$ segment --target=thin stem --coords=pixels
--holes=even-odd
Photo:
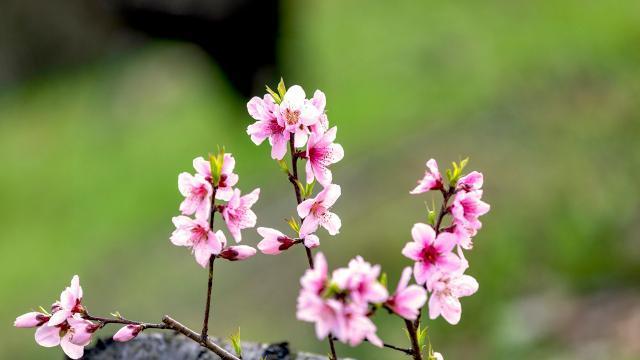
[[[291,161],[292,173],[289,174],[289,180],[292,184],[294,188],[296,199],[298,206],[302,201],[302,196],[298,185],[299,181],[298,174],[297,161],[299,156],[296,150],[295,145],[294,134],[290,134],[289,142],[289,146],[291,154]],[[328,338],[331,354],[330,360],[336,360],[338,359],[335,348],[335,345],[331,333]],[[311,249],[305,246],[304,247],[308,263],[309,264],[309,268],[313,269],[314,267],[313,255]],[[304,220],[302,217],[299,222],[302,224]]]
[[[215,257],[211,256],[209,260],[207,290],[206,303],[204,312],[203,323],[201,334],[202,341],[206,341],[204,340],[207,339],[208,331],[208,326],[210,315],[211,302],[212,294],[213,276],[214,264]],[[215,204],[215,199],[217,190],[217,186],[213,186],[211,201],[210,220],[209,218],[210,231],[213,231],[214,217],[216,209]]]
[[[443,202],[440,209],[434,229],[436,233],[436,235],[440,233],[440,228],[445,215],[449,212],[448,207],[448,202],[450,198],[454,193],[455,195],[455,188],[450,186],[448,190],[441,190],[441,192],[443,196]]]
[[[230,353],[220,346],[214,343],[208,336],[204,338],[199,334],[173,319],[167,315],[165,315],[162,320],[165,325],[169,328],[174,330],[184,335],[215,353],[217,355],[224,360],[239,360],[241,359]]]
[[[406,355],[413,356],[413,350],[411,349],[402,348],[397,346],[385,343],[383,343],[383,347],[389,348],[391,349],[405,353]]]
[[[93,316],[87,313],[82,317],[87,320],[96,321],[100,322],[103,326],[107,324],[116,324],[133,325],[137,325],[141,326],[146,329],[151,328],[160,329],[164,329],[168,328],[166,324],[148,323],[130,320],[121,317],[117,318],[106,318]]]
[[[411,354],[414,360],[422,360],[422,354],[419,343],[416,330],[418,326],[415,326],[414,322],[405,319],[406,326],[411,342],[412,349]]]

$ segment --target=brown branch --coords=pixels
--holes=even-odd
[[[94,321],[100,322],[103,326],[109,324],[137,325],[141,326],[146,329],[152,328],[157,329],[167,329],[167,324],[148,323],[135,321],[126,319],[122,317],[114,318],[107,318],[92,316],[86,312],[83,316],[84,319]]]
[[[410,355],[412,355],[414,360],[422,360],[422,352],[420,348],[416,330],[418,326],[415,326],[414,322],[405,319],[405,324],[407,328],[411,342],[412,350]]]
[[[298,157],[301,155],[296,151],[295,146],[294,134],[292,132],[289,139],[289,146],[291,154],[291,159],[292,173],[289,174],[289,179],[293,186],[295,191],[296,199],[298,205],[302,202],[302,198],[298,184],[299,183],[297,163]],[[331,334],[328,336],[331,354],[330,360],[336,360],[338,359],[336,354],[335,345]],[[312,251],[308,247],[304,246],[308,263],[310,268],[313,269],[314,268],[314,264]],[[301,226],[304,220],[305,219],[301,218],[300,220]]]
[[[211,303],[212,293],[213,277],[214,263],[215,257],[211,256],[209,260],[208,274],[207,293],[206,302],[203,320],[203,325],[201,333],[201,338],[204,342],[208,335],[208,326],[210,314]],[[212,184],[213,188],[211,202],[211,206],[209,223],[210,229],[213,233],[214,217],[216,209],[215,204],[215,199],[217,190],[217,186]]]
[[[210,350],[224,360],[241,360],[226,350],[220,346],[214,343],[208,336],[204,338],[199,334],[173,319],[167,315],[165,315],[162,320],[164,324],[166,324],[168,328],[172,329],[186,336],[206,348]]]

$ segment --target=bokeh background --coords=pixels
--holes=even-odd
[[[261,226],[285,228],[283,218],[294,214],[294,198],[289,184],[270,157],[267,144],[256,148],[244,131],[251,120],[244,105],[250,96],[262,94],[265,82],[274,86],[282,74],[288,84],[302,84],[310,93],[318,87],[327,94],[329,120],[339,128],[338,140],[345,148],[346,158],[334,167],[334,178],[344,189],[336,208],[344,223],[340,236],[320,238],[331,267],[343,266],[356,253],[384,266],[393,287],[408,260],[399,255],[414,223],[425,219],[424,204],[431,196],[413,197],[407,193],[424,171],[424,161],[433,156],[443,164],[469,156],[471,168],[485,173],[485,199],[493,206],[469,256],[471,274],[480,280],[480,292],[463,300],[463,321],[454,327],[439,319],[429,322],[432,345],[450,359],[640,359],[640,66],[640,2],[636,1],[355,1],[221,1],[72,0],[68,1],[2,0],[0,4],[0,270],[0,359],[61,359],[62,351],[37,347],[31,331],[12,328],[14,317],[39,305],[48,306],[75,273],[81,276],[87,308],[102,315],[117,310],[131,318],[156,321],[166,312],[196,328],[200,322],[207,276],[185,249],[172,246],[168,240],[179,202],[177,173],[191,170],[191,159],[223,145],[236,156],[242,191],[262,187],[261,199],[255,207]],[[291,341],[292,347],[326,354],[326,343],[315,339],[312,325],[295,320],[295,299],[306,260],[301,248],[276,257],[258,256],[244,263],[220,263],[215,272],[212,333],[225,337],[240,326],[244,340]],[[364,359],[403,359],[401,355],[365,344],[354,349],[339,344],[338,353]],[[407,344],[400,320],[383,315],[376,319],[381,337],[390,343]],[[254,246],[259,239],[255,231],[245,231],[244,242]]]

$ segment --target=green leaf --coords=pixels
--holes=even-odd
[[[265,85],[266,87],[266,91],[273,97],[274,101],[278,104],[280,104],[282,101],[281,97],[269,87],[270,86]]]
[[[305,194],[305,187],[299,180],[295,180],[297,186],[300,191],[301,194],[304,198]]]
[[[380,277],[379,280],[380,284],[382,284],[386,289],[388,281],[388,277],[386,273],[384,272],[383,272]]]
[[[278,84],[277,89],[281,99],[284,99],[284,96],[287,90],[286,91],[286,87],[283,78],[281,77],[280,81]]]
[[[278,160],[277,162],[280,168],[283,172],[288,174],[289,172],[288,166],[286,161],[283,158],[282,160]]]
[[[229,338],[236,354],[237,356],[241,358],[242,356],[242,348],[241,343],[240,328],[238,328],[237,332],[231,335]]]
[[[306,198],[310,197],[313,193],[314,186],[315,184],[315,180],[309,184],[307,184],[304,193],[304,197]]]
[[[297,234],[299,233],[300,229],[300,227],[297,221],[294,217],[291,218],[286,220],[287,223],[293,231]]]
[[[437,216],[436,211],[432,210],[429,210],[427,217],[428,224],[432,225],[430,226],[435,226],[436,222],[436,218]]]

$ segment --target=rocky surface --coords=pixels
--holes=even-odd
[[[220,360],[218,356],[178,333],[151,333],[142,334],[135,339],[125,343],[119,343],[109,339],[101,340],[93,347],[86,350],[84,359],[97,360],[114,360],[118,359],[137,360],[168,359],[195,360]],[[243,360],[327,360],[326,356],[304,353],[291,353],[288,343],[263,344],[257,343],[243,342]],[[232,353],[233,349],[228,342],[220,339],[213,340]]]

